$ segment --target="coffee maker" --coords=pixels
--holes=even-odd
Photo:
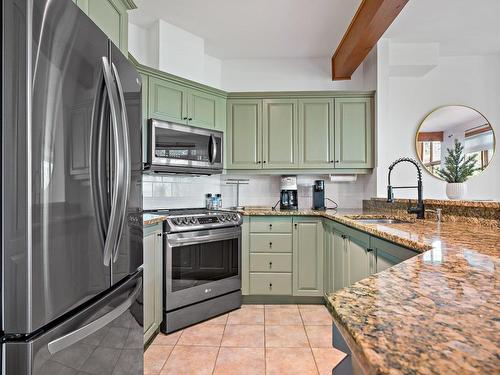
[[[324,180],[317,180],[314,182],[313,189],[313,209],[316,210],[324,210],[326,209],[325,205],[324,184]]]
[[[298,210],[297,189],[297,176],[281,176],[280,189],[281,190],[280,197],[280,210]]]

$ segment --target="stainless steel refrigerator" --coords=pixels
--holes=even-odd
[[[142,322],[142,286],[141,83],[139,75],[127,59],[94,23],[69,0],[1,0],[2,37],[1,178],[2,189],[1,212],[1,367],[3,375],[142,374],[143,333]]]

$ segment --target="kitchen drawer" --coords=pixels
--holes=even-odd
[[[292,252],[292,234],[254,234],[250,234],[250,252],[281,253]]]
[[[280,253],[275,254],[261,253],[254,253],[250,255],[250,271],[255,272],[292,272],[292,254]]]
[[[250,294],[257,295],[292,295],[292,273],[250,273]]]
[[[252,217],[250,221],[250,232],[267,233],[292,233],[292,217]]]

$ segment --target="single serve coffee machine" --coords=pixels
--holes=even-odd
[[[280,210],[298,210],[297,189],[297,176],[281,176],[280,189],[281,190],[280,197]]]
[[[313,209],[316,210],[324,210],[326,209],[325,205],[324,184],[324,180],[317,180],[314,182],[313,189]]]

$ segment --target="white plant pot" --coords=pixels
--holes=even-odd
[[[464,198],[467,192],[467,187],[466,183],[447,183],[446,188],[446,194],[449,199],[454,200],[460,200]]]

